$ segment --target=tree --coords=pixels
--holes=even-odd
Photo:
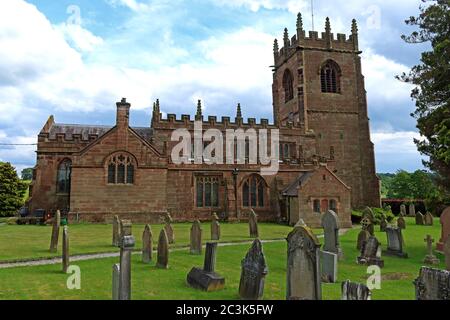
[[[423,52],[421,56],[421,64],[414,66],[408,74],[403,74],[396,78],[416,86],[412,91],[411,96],[416,102],[416,111],[410,115],[417,119],[417,127],[423,139],[414,141],[420,153],[429,157],[429,161],[423,161],[424,165],[437,174],[436,178],[446,194],[450,194],[450,0],[421,0],[429,6],[420,6],[420,13],[418,17],[411,17],[405,21],[407,25],[419,27],[419,31],[415,31],[410,35],[401,37],[408,43],[431,43],[431,51]]]
[[[6,163],[0,162],[0,216],[10,216],[14,215],[19,208],[23,205],[25,192],[26,192],[27,184],[20,180],[14,167],[10,163]]]
[[[21,176],[22,180],[32,180],[33,168],[26,168],[21,171]]]

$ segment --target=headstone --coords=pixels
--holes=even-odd
[[[164,227],[164,229],[166,232],[166,234],[168,239],[168,243],[171,244],[175,243],[175,237],[173,227],[171,223],[166,223]]]
[[[444,246],[444,251],[446,267],[447,270],[450,271],[450,237],[449,237],[446,242]]]
[[[380,244],[376,237],[372,236],[370,236],[368,240],[363,243],[361,250],[361,254],[357,259],[358,264],[369,265],[376,265],[380,267],[380,268],[384,267],[384,261],[381,259],[380,254]]]
[[[321,224],[324,229],[324,242],[323,251],[331,252],[337,254],[339,259],[342,260],[343,256],[342,250],[339,243],[339,221],[338,217],[334,211],[329,210],[324,214],[322,215]]]
[[[365,242],[369,239],[370,235],[370,233],[369,232],[365,230],[361,230],[358,235],[357,244],[357,250],[361,251],[364,242]]]
[[[320,256],[320,243],[310,228],[302,226],[297,226],[291,231],[287,237],[288,246],[287,251],[287,291],[286,296],[287,300],[321,300],[321,279]]]
[[[369,217],[365,216],[361,221],[361,223],[362,229],[368,231],[370,235],[374,235],[374,225],[372,221]]]
[[[69,241],[68,228],[69,227],[65,226],[63,228],[63,234],[62,253],[62,268],[64,273],[67,273],[70,262],[69,245]]]
[[[380,232],[385,232],[388,225],[387,221],[383,216],[380,221]]]
[[[403,238],[401,229],[397,227],[392,226],[388,226],[386,229],[387,239],[387,249],[384,253],[387,255],[396,256],[403,258],[407,258],[408,254],[403,251],[404,249],[404,240]]]
[[[120,272],[120,264],[115,264],[113,265],[112,280],[112,299],[115,300],[119,300],[119,292]]]
[[[414,217],[416,216],[415,205],[416,204],[412,203],[409,206],[409,215],[410,217]]]
[[[428,267],[422,267],[418,278],[414,282],[416,294],[416,300],[450,300],[450,271],[441,270],[435,269]]]
[[[147,224],[144,229],[143,235],[142,238],[142,246],[143,244],[142,253],[142,261],[145,263],[150,263],[152,260],[153,240],[153,236],[152,231],[150,225]]]
[[[257,216],[253,209],[252,209],[249,215],[249,229],[250,237],[253,238],[258,238],[259,236],[257,220]]]
[[[437,245],[437,250],[441,252],[443,252],[444,245],[450,234],[450,207],[447,207],[443,212],[440,217],[441,229],[441,237]]]
[[[398,228],[402,229],[402,230],[406,229],[406,222],[404,217],[403,216],[399,216],[397,220],[397,224]]]
[[[190,232],[190,252],[191,254],[200,255],[202,254],[202,232],[201,225],[199,220],[195,220],[191,227]]]
[[[157,260],[156,267],[159,268],[166,269],[168,268],[169,250],[169,246],[167,234],[165,229],[162,229],[160,233],[158,241],[157,254]]]
[[[261,242],[259,239],[255,239],[251,247],[244,258],[241,263],[241,274],[239,288],[239,294],[241,299],[250,300],[258,300],[263,297],[264,289],[264,283],[265,277],[268,273],[268,268],[266,264]]]
[[[58,209],[53,220],[52,229],[51,241],[50,248],[50,252],[55,253],[53,252],[57,252],[58,243],[59,237],[60,226],[61,220],[61,215],[59,210]]]
[[[219,219],[216,213],[214,213],[212,217],[211,228],[211,240],[215,240],[216,241],[220,240],[220,226]]]
[[[429,212],[427,212],[424,217],[424,224],[428,226],[433,226],[434,222],[434,220],[433,215]]]
[[[372,209],[370,207],[366,207],[363,211],[362,216],[363,220],[364,218],[368,218],[373,224],[375,220],[375,219]]]
[[[132,253],[135,243],[135,239],[132,233],[132,225],[130,220],[122,220],[121,223],[120,255],[120,266],[119,289],[119,300],[131,300],[131,257]]]
[[[321,271],[322,281],[328,283],[333,283],[337,282],[338,270],[338,255],[334,253],[325,251],[321,251]]]
[[[424,225],[424,217],[420,211],[415,214],[415,219],[416,225]]]
[[[430,236],[432,235],[427,235],[425,239],[424,240],[427,244],[427,254],[424,260],[425,265],[426,264],[433,265],[437,265],[441,262],[440,261],[433,253],[433,247],[434,239]]]
[[[113,219],[113,230],[112,245],[116,247],[118,247],[119,246],[121,230],[120,232],[120,221],[118,216],[116,214]]]
[[[225,278],[215,272],[216,254],[217,247],[217,243],[213,242],[208,242],[206,245],[206,251],[205,256],[204,265],[203,269],[196,267],[192,268],[187,277],[187,282],[191,287],[203,290],[208,292],[220,290],[224,288]]]
[[[307,226],[303,219],[301,218],[300,217],[298,221],[294,227],[301,226],[307,227],[305,226]]]
[[[401,204],[400,207],[400,216],[405,217],[406,215],[406,208],[405,204]]]
[[[341,287],[342,291],[342,300],[371,300],[371,292],[369,288],[365,285],[363,284],[350,282],[350,280],[346,280],[348,281],[343,282]]]

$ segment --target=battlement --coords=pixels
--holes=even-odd
[[[326,19],[324,32],[319,33],[318,31],[309,31],[308,36],[303,28],[302,16],[300,12],[297,17],[297,34],[289,38],[288,28],[285,28],[283,38],[283,46],[280,50],[277,38],[274,42],[274,53],[275,67],[282,63],[299,49],[311,49],[333,51],[339,51],[356,53],[360,53],[358,45],[358,30],[356,20],[353,18],[351,29],[351,33],[348,37],[346,34],[340,33],[335,34],[331,32],[331,24],[328,16]]]

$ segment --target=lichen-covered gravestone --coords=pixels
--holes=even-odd
[[[397,220],[397,224],[398,228],[402,229],[402,230],[406,229],[406,222],[404,217],[403,216],[399,216]]]
[[[366,242],[369,238],[370,237],[370,233],[366,230],[361,230],[358,235],[357,242],[357,250],[359,250],[360,251],[362,247],[364,242]]]
[[[142,253],[142,261],[145,263],[150,263],[152,260],[153,240],[153,236],[152,231],[150,225],[147,224],[144,229],[144,231],[142,237],[142,246],[143,244]]]
[[[384,267],[384,262],[381,258],[381,249],[380,244],[376,237],[370,236],[368,240],[363,243],[361,250],[361,255],[357,259],[358,264],[369,265],[376,265],[380,267],[380,268]]]
[[[406,215],[406,208],[405,204],[401,204],[400,207],[400,215],[401,217],[405,217]]]
[[[437,250],[441,252],[443,252],[444,245],[448,238],[449,238],[450,232],[450,207],[447,207],[443,212],[440,217],[441,229],[441,237],[437,245]]]
[[[50,252],[55,253],[53,252],[57,252],[58,243],[60,230],[61,219],[61,215],[59,210],[57,210],[57,211],[54,218],[53,217],[52,230],[50,248]]]
[[[420,211],[416,213],[415,218],[416,225],[424,225],[424,217],[423,215]]]
[[[166,232],[168,240],[168,243],[171,244],[175,243],[175,237],[173,228],[172,224],[173,220],[170,214],[168,213],[166,213],[165,220],[165,224],[164,228]]]
[[[165,229],[162,229],[160,233],[158,241],[157,254],[157,260],[156,267],[159,268],[166,269],[168,268],[169,250],[169,246],[167,234]]]
[[[120,272],[120,264],[115,264],[113,265],[112,278],[112,300],[119,300],[119,292]]]
[[[249,222],[248,220],[249,225],[249,229],[250,237],[253,238],[258,238],[259,236],[257,220],[257,216],[253,209],[252,209],[249,215]]]
[[[425,265],[426,264],[433,265],[437,265],[441,262],[440,261],[433,253],[433,247],[434,239],[430,236],[432,235],[427,235],[425,239],[423,240],[426,242],[427,246],[427,254],[424,260]]]
[[[410,217],[414,217],[416,216],[415,205],[416,204],[411,203],[409,206],[409,215]]]
[[[121,223],[120,255],[120,266],[119,289],[119,300],[131,300],[131,257],[132,253],[135,243],[135,239],[132,233],[132,225],[130,220],[122,220]]]
[[[287,300],[321,300],[321,280],[320,257],[320,243],[310,228],[303,226],[296,226],[289,234],[287,238],[288,245],[287,254],[287,289],[286,296]]]
[[[446,267],[447,270],[450,271],[450,237],[449,237],[446,242],[444,246],[444,251]]]
[[[383,216],[380,221],[380,232],[385,232],[388,225],[387,221],[384,216]]]
[[[203,269],[196,267],[192,268],[187,277],[187,282],[191,287],[203,290],[208,292],[220,290],[224,288],[225,278],[215,272],[216,254],[217,247],[217,243],[211,242],[206,243],[206,251],[205,256],[204,265]]]
[[[340,260],[344,259],[342,250],[339,243],[339,219],[336,213],[332,210],[328,210],[322,217],[321,224],[324,230],[324,242],[323,251],[331,252],[337,254]]]
[[[450,300],[450,272],[445,270],[441,270],[435,269],[428,267],[422,267],[420,270],[419,276],[414,282],[416,294],[416,300]]]
[[[384,253],[387,255],[396,256],[403,258],[407,258],[408,254],[403,251],[404,249],[404,241],[401,229],[397,227],[392,226],[388,226],[386,229],[387,239],[387,249]]]
[[[239,294],[241,299],[250,300],[258,300],[263,298],[265,277],[268,273],[268,268],[265,259],[262,247],[262,243],[259,239],[255,239],[250,249],[241,263],[241,274],[239,288]]]
[[[195,220],[191,227],[190,234],[190,252],[191,254],[200,255],[202,254],[202,232],[201,225],[199,220]]]
[[[369,288],[365,285],[363,284],[350,282],[350,280],[346,280],[348,281],[343,282],[341,287],[342,291],[342,300],[371,300],[371,292]]]
[[[374,226],[375,220],[373,212],[371,208],[367,207],[363,210],[361,224],[362,224],[362,228],[366,230],[373,236],[374,234]]]
[[[113,226],[112,245],[116,247],[118,247],[119,246],[121,230],[120,232],[120,221],[118,216],[116,214],[113,219]]]
[[[211,240],[220,240],[220,226],[219,219],[216,213],[215,212],[212,216],[211,227]]]
[[[64,273],[67,273],[70,262],[69,245],[69,239],[68,228],[69,227],[65,226],[63,228],[63,235],[62,254],[62,268]]]

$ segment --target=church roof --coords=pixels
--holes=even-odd
[[[282,195],[293,197],[299,196],[298,195],[298,193],[297,188],[301,185],[305,183],[313,174],[313,171],[309,171],[307,172],[301,173],[289,186],[282,191]]]

